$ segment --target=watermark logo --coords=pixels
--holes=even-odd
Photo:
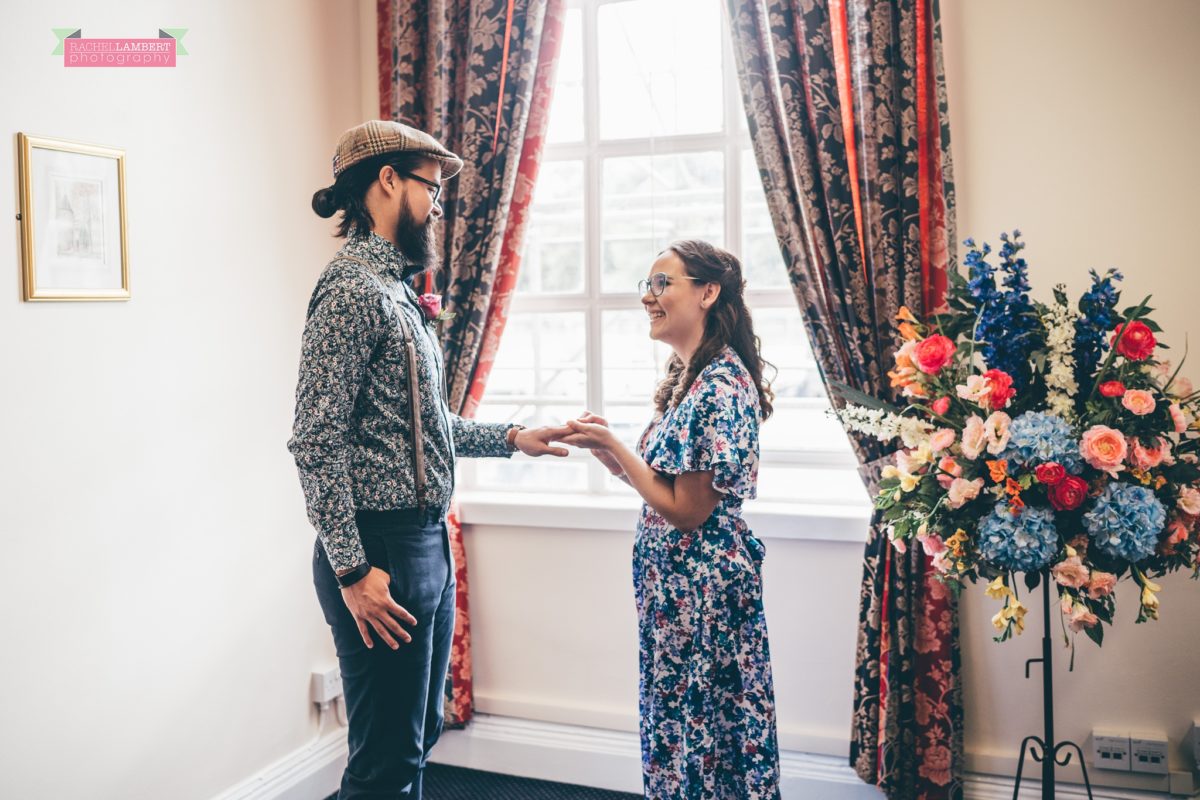
[[[63,56],[65,67],[176,67],[176,57],[188,54],[181,41],[188,29],[178,28],[159,29],[158,38],[83,38],[81,28],[53,28],[53,32],[58,39],[58,44],[52,54]]]

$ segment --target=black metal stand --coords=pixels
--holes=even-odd
[[[1013,799],[1018,800],[1027,748],[1034,761],[1042,763],[1041,794],[1043,800],[1055,800],[1055,767],[1069,765],[1073,749],[1078,755],[1088,799],[1092,800],[1092,792],[1087,772],[1084,754],[1078,744],[1070,741],[1055,742],[1053,724],[1053,693],[1050,590],[1051,576],[1049,570],[1044,569],[1041,576],[1044,611],[1044,634],[1042,642],[1042,658],[1028,659],[1025,666],[1026,679],[1030,679],[1030,664],[1041,662],[1043,669],[1043,694],[1044,738],[1029,735],[1022,742],[1014,788]],[[1066,751],[1060,761],[1060,753]]]

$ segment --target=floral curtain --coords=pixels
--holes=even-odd
[[[426,130],[463,158],[464,170],[443,190],[442,268],[424,289],[445,294],[445,307],[456,315],[442,331],[451,411],[470,417],[480,402],[505,324],[508,306],[518,272],[522,237],[540,161],[563,24],[564,0],[377,0],[381,118],[392,119]],[[447,686],[446,723],[459,726],[470,720],[472,708],[467,564],[456,508],[451,510],[449,525],[456,566],[458,614]]]
[[[953,256],[954,196],[937,0],[727,0],[741,91],[757,162],[779,243],[816,360],[827,386],[836,381],[879,397],[895,399],[884,377],[894,352],[894,318],[902,304],[925,312],[942,303]],[[956,599],[933,576],[929,557],[919,550],[898,552],[873,520],[864,554],[850,761],[863,780],[880,786],[891,798],[960,798],[962,794],[962,716]],[[851,437],[868,492],[874,488],[885,450],[877,442]]]

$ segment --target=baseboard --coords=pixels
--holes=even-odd
[[[337,791],[347,759],[346,728],[337,728],[309,745],[299,749],[271,765],[258,774],[216,796],[213,800],[322,800]]]
[[[545,780],[578,784],[641,794],[640,752],[638,738],[634,733],[508,717],[479,714],[466,729],[445,732],[430,759],[436,763]],[[336,790],[346,758],[345,730],[341,728],[268,767],[262,773],[220,794],[215,800],[322,800]],[[781,789],[784,800],[878,800],[884,796],[876,787],[862,783],[844,758],[787,751],[781,754]],[[967,800],[1011,800],[1013,783],[1012,777],[968,774],[963,792]],[[1144,800],[1162,798],[1164,794],[1121,789],[1093,788],[1093,800]],[[1062,800],[1083,800],[1088,796],[1081,785],[1058,784],[1055,795]],[[1020,797],[1035,800],[1040,796],[1037,781],[1031,781]]]

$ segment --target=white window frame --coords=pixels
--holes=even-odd
[[[599,63],[598,18],[600,6],[630,0],[567,0],[566,9],[582,11],[584,98],[583,142],[545,144],[541,160],[543,164],[556,161],[582,162],[584,170],[584,285],[581,293],[513,294],[508,318],[532,312],[582,312],[586,321],[586,354],[587,408],[604,409],[601,313],[612,310],[631,310],[632,285],[627,293],[604,293],[601,288],[602,254],[602,164],[606,158],[720,151],[724,155],[725,246],[738,253],[742,242],[742,153],[753,146],[744,123],[741,99],[732,55],[727,14],[721,11],[723,110],[723,130],[712,133],[601,141],[599,121]],[[857,465],[850,452],[762,448],[762,468],[767,471],[774,466],[853,470]],[[586,497],[594,498],[593,508],[625,507],[624,497],[610,489],[607,472],[585,452],[573,452],[568,458],[586,460],[589,465]],[[461,461],[462,487],[468,498],[475,498],[476,514],[465,514],[464,522],[478,515],[481,509],[493,509],[484,515],[491,519],[495,508],[505,503],[501,495],[478,488],[472,459]],[[752,310],[791,308],[799,312],[793,291],[787,286],[776,289],[746,289],[746,301]],[[852,520],[851,527],[837,537],[860,536],[858,523],[866,506],[846,505],[810,507],[811,513],[834,520]],[[826,398],[779,398],[775,404],[822,410],[829,407]],[[561,400],[531,396],[504,396],[503,403],[563,404]],[[772,507],[772,515],[796,516],[802,502],[759,504]],[[508,497],[535,494],[536,490],[515,489]],[[530,520],[518,514],[523,525]]]

